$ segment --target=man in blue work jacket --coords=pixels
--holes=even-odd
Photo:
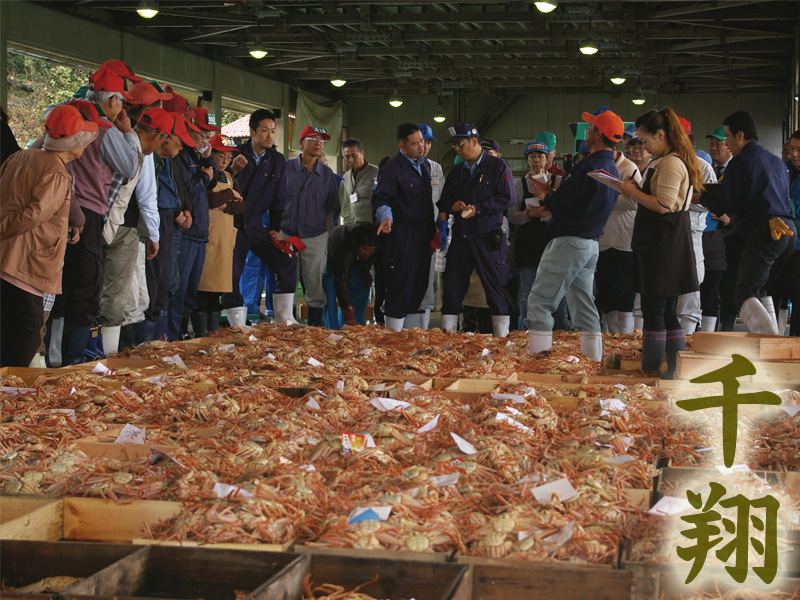
[[[733,156],[726,169],[719,198],[702,197],[702,202],[715,214],[736,213],[736,231],[745,239],[734,292],[734,299],[742,319],[750,332],[779,335],[772,297],[765,294],[769,284],[777,279],[794,250],[797,231],[789,198],[789,175],[786,164],[759,144],[755,119],[745,111],[737,111],[724,119],[726,142]]]
[[[297,277],[298,256],[284,253],[273,244],[273,240],[281,238],[280,231],[283,212],[286,208],[285,157],[275,148],[276,116],[268,109],[258,109],[251,114],[249,122],[251,139],[237,147],[240,153],[229,168],[235,178],[245,202],[245,213],[234,216],[234,225],[238,228],[233,259],[233,292],[223,295],[222,301],[227,310],[240,308],[243,313],[247,312],[238,286],[249,250],[261,260],[276,274],[277,285],[273,300],[276,324],[294,323],[293,308]],[[263,226],[263,216],[266,212],[269,216],[269,226]]]
[[[383,310],[387,328],[397,331],[402,329],[405,317],[408,313],[417,311],[427,288],[432,250],[431,241],[436,231],[432,210],[432,189],[430,167],[427,160],[423,155],[423,136],[418,125],[409,123],[399,125],[397,133],[399,151],[379,172],[377,185],[371,197],[378,224],[378,234],[387,236],[382,240],[384,275],[385,298]]]
[[[507,337],[510,320],[505,292],[508,271],[506,233],[503,229],[503,212],[513,205],[513,176],[507,162],[486,152],[481,146],[477,129],[472,123],[462,123],[449,128],[450,142],[457,154],[464,161],[453,167],[448,175],[438,204],[439,214],[437,225],[445,231],[449,213],[455,216],[452,237],[448,253],[443,280],[442,329],[456,331],[463,300],[469,286],[470,275],[474,269],[480,278],[492,316],[493,334],[498,337]]]
[[[536,180],[531,182],[537,190],[537,196],[543,198],[542,209],[550,212],[552,216],[548,228],[552,237],[544,251],[528,301],[528,314],[525,322],[529,330],[529,350],[531,354],[548,351],[552,346],[552,315],[565,295],[573,324],[581,333],[581,353],[598,362],[602,357],[602,338],[599,316],[593,297],[594,274],[599,254],[598,239],[617,199],[618,192],[590,177],[588,173],[601,169],[619,178],[613,146],[623,138],[624,125],[620,117],[611,111],[601,109],[594,114],[584,112],[582,118],[589,123],[586,132],[585,142],[591,153],[584,159],[563,179],[557,191],[551,192],[549,186]]]

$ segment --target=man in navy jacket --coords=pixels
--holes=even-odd
[[[594,272],[599,254],[598,239],[617,199],[618,192],[590,177],[588,173],[601,169],[619,178],[613,148],[622,138],[625,129],[621,118],[609,109],[595,114],[583,113],[582,118],[589,123],[585,141],[591,154],[577,165],[562,181],[558,190],[551,193],[546,184],[534,181],[539,196],[544,199],[542,211],[547,210],[552,216],[548,228],[553,238],[544,251],[528,302],[528,314],[525,322],[529,329],[529,350],[531,354],[548,351],[552,346],[552,315],[562,298],[566,297],[573,325],[581,331],[581,352],[597,362],[602,359],[602,338],[599,316],[593,297]]]

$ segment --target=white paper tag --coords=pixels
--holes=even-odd
[[[146,440],[146,432],[145,428],[140,428],[130,424],[126,424],[115,440],[114,444],[127,444],[144,445]]]
[[[356,192],[354,192],[350,194],[349,199],[352,205],[353,202],[354,203],[358,202],[358,197]]]
[[[688,510],[692,509],[692,507],[688,500],[689,499],[668,496],[664,496],[649,510],[645,512],[659,516],[667,516],[679,514]]]
[[[520,415],[523,413],[522,412],[515,408],[511,406],[505,406],[506,410],[511,414],[516,415]]]
[[[318,402],[314,398],[310,398],[306,403],[305,405],[312,409],[319,410],[320,406]]]
[[[472,455],[473,454],[477,454],[477,451],[472,444],[462,438],[456,434],[451,432],[450,434],[453,439],[456,443],[459,449],[466,454]]]
[[[165,362],[174,364],[183,369],[187,369],[187,366],[178,354],[168,357],[164,357],[161,359]]]
[[[564,360],[569,363],[579,363],[580,359],[577,357],[573,355],[568,355]]]
[[[98,364],[92,369],[91,373],[94,374],[104,374],[110,372],[110,369],[103,364],[102,362],[98,362]]]
[[[216,496],[221,499],[225,499],[229,496],[253,497],[252,493],[233,485],[230,485],[218,482],[213,486],[213,491]]]
[[[792,405],[788,406],[779,406],[779,408],[785,412],[791,417],[796,416],[800,411],[800,405]]]
[[[626,390],[627,388],[628,387],[620,383],[616,383],[618,384],[614,384],[613,388],[614,387],[621,390]]]
[[[235,349],[235,344],[233,343],[229,343],[231,344],[221,345],[219,348],[221,352],[228,353],[233,353]]]
[[[492,393],[491,395],[492,399],[499,400],[507,400],[511,401],[515,403],[524,404],[525,402],[524,396],[520,394],[506,394]]]
[[[271,361],[275,361],[276,359],[276,358],[272,353],[268,353],[266,357],[267,359]]]
[[[167,383],[170,378],[169,376],[160,375],[149,378],[148,382],[158,386],[159,387],[166,387]]]
[[[376,408],[381,411],[391,411],[397,409],[403,409],[412,405],[411,403],[404,401],[391,399],[391,398],[376,397],[370,400],[370,403]]]
[[[316,467],[314,465],[310,464],[306,464],[304,465],[299,465],[298,468],[307,472],[314,472],[316,471]]]
[[[352,524],[367,520],[378,521],[386,521],[391,513],[392,505],[386,506],[360,507],[354,508],[348,516],[348,524]]]
[[[455,485],[459,481],[460,473],[453,473],[444,475],[432,477],[428,480],[437,488]]]
[[[380,384],[375,384],[368,387],[368,391],[382,391],[386,390],[386,384],[384,383],[378,383]]]
[[[632,456],[626,454],[624,455],[620,455],[609,457],[605,457],[605,461],[612,464],[623,464],[631,462],[637,460]]]
[[[483,348],[481,355],[482,358],[488,358],[491,354],[491,353],[488,348]]]
[[[405,383],[404,381],[403,391],[407,391],[411,389],[421,389],[420,386],[411,382],[406,381]]]
[[[440,415],[438,413],[433,419],[426,424],[420,427],[417,431],[417,433],[424,433],[432,430],[437,426]]]
[[[372,349],[370,348],[364,348],[366,349],[362,349],[359,353],[359,355],[364,355],[366,356],[371,354],[372,353]]]
[[[258,341],[258,338],[251,334],[248,338],[248,340],[254,342]]]
[[[731,475],[735,473],[744,473],[752,471],[747,464],[736,464],[729,468],[717,464],[716,468],[721,474],[726,475]]]
[[[607,411],[623,411],[627,408],[625,402],[619,399],[600,399],[599,402],[601,408]]]
[[[540,481],[541,479],[541,475],[539,474],[528,474],[530,475],[526,475],[516,483],[519,484],[530,482],[535,483]]]
[[[563,502],[578,496],[577,492],[570,482],[566,477],[561,479],[535,487],[531,491],[538,503],[545,504],[549,504],[554,500]]]
[[[508,346],[513,346],[514,344],[513,342],[509,340],[505,345]]]
[[[71,396],[77,392],[77,389],[74,387],[72,387],[69,395]]]
[[[51,409],[51,412],[65,414],[66,418],[76,423],[76,414],[74,409],[64,408],[59,408],[57,409]]]
[[[333,342],[337,342],[341,340],[344,336],[332,333],[326,338],[329,341]]]
[[[344,383],[342,380],[338,380],[336,384],[335,389],[340,391],[343,390],[344,390]]]
[[[510,416],[503,413],[497,412],[496,415],[495,420],[499,421],[503,421],[508,423],[521,430],[527,432],[532,432],[531,428],[517,421]]]
[[[375,448],[376,446],[375,442],[371,434],[367,433],[363,435],[365,435],[366,443],[366,447],[369,448]]]
[[[322,367],[323,363],[312,357],[310,357],[307,361],[309,365],[316,367]]]

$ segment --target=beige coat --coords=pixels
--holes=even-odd
[[[72,178],[67,171],[64,162],[57,154],[43,150],[30,149],[17,152],[6,161],[0,170],[0,271],[39,291],[55,294],[61,294],[61,277],[67,237]]]
[[[208,240],[204,265],[198,289],[200,291],[219,293],[232,292],[233,265],[233,253],[237,231],[233,223],[233,215],[227,214],[221,208],[209,211],[209,227]],[[221,193],[233,188],[233,184],[229,175],[226,172],[227,183],[218,182],[210,194]]]

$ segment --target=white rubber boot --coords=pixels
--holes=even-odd
[[[420,327],[421,314],[417,313],[410,313],[405,316],[404,322],[403,329],[409,329],[416,328]]]
[[[634,312],[624,312],[620,311],[618,314],[618,333],[623,334],[629,334],[633,333],[635,324]]]
[[[107,357],[118,352],[119,346],[119,339],[121,330],[121,326],[102,326],[101,331],[104,352],[104,356]]]
[[[273,306],[275,317],[275,323],[278,325],[286,324],[292,326],[300,325],[294,318],[293,312],[295,293],[287,293],[277,294],[277,293],[273,295]]]
[[[64,326],[64,319],[60,318],[56,319],[54,318],[51,323],[51,334],[48,349],[48,356],[50,363],[53,367],[61,367],[62,361],[61,348]]]
[[[598,362],[602,360],[602,332],[581,332],[581,353],[587,356],[592,360]]]
[[[30,364],[29,363],[29,368],[47,368],[45,360],[44,354],[40,353],[36,353],[33,358]]]
[[[788,320],[788,309],[780,309],[777,316],[779,335],[785,335],[785,331],[787,326]]]
[[[401,319],[385,316],[385,325],[387,329],[399,332],[403,329],[405,319]]]
[[[692,335],[695,331],[697,327],[697,322],[690,318],[686,317],[682,317],[680,320],[681,326],[684,331],[686,335]]]
[[[702,317],[701,328],[702,332],[714,332],[716,328],[717,317]]]
[[[782,332],[780,332],[778,325],[777,317],[772,296],[763,296],[758,299],[762,305],[770,316],[774,323],[775,327],[776,335],[782,335]]]
[[[609,333],[619,333],[619,311],[611,311],[604,313],[604,323],[607,329],[605,330]]]
[[[508,336],[509,327],[510,323],[510,316],[506,315],[492,315],[492,319],[493,335],[496,337],[503,338]]]
[[[229,326],[230,327],[241,327],[246,324],[247,312],[247,307],[242,306],[240,307],[226,308],[225,311]]]
[[[441,319],[441,329],[445,331],[449,331],[453,332],[458,330],[458,323],[459,315],[450,315],[442,314]]]
[[[420,328],[424,330],[428,330],[430,326],[430,309],[425,309],[424,313],[420,314]]]
[[[529,330],[529,353],[531,355],[547,351],[552,348],[552,331],[541,331]]]
[[[773,317],[756,297],[749,297],[742,305],[740,312],[740,316],[749,332],[776,335],[778,335],[776,322]]]

